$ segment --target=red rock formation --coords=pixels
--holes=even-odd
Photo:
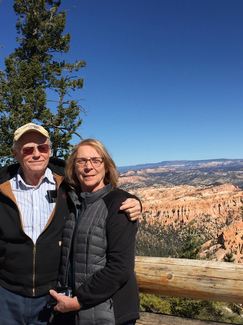
[[[161,187],[139,188],[132,191],[135,194],[140,198],[143,204],[143,211],[146,217],[147,222],[151,224],[158,223],[163,224],[168,224],[173,223],[175,226],[181,222],[185,224],[203,215],[209,215],[213,218],[222,218],[226,221],[228,214],[235,215],[239,214],[239,210],[243,197],[243,191],[234,185],[229,184],[225,184],[216,187],[206,188],[201,186],[197,188],[192,186],[185,185],[170,188],[166,187]]]
[[[243,239],[242,241],[243,235],[243,222],[239,221],[231,227],[220,232],[218,236],[218,243],[223,245],[225,247],[226,251],[226,252],[230,252],[234,254],[235,262],[242,263],[243,261]]]
[[[235,262],[243,263],[243,222],[239,216],[243,198],[243,191],[239,188],[230,184],[226,184],[215,187],[205,188],[204,186],[196,187],[185,185],[181,186],[169,187],[158,186],[154,187],[133,189],[132,193],[137,195],[141,199],[143,206],[143,213],[145,214],[147,223],[151,225],[158,223],[164,226],[171,224],[176,228],[182,223],[186,226],[190,221],[195,220],[200,224],[200,219],[207,223],[207,227],[208,231],[217,229],[214,224],[220,224],[224,226],[223,230],[215,234],[215,238],[218,238],[218,244],[211,247],[209,242],[203,245],[211,248],[205,249],[201,256],[206,256],[207,252],[214,252],[213,260],[222,261],[227,252],[231,252],[234,254]],[[230,225],[227,227],[228,219],[231,219]],[[210,217],[205,221],[207,215]]]

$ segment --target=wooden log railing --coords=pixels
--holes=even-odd
[[[137,256],[135,262],[135,269],[138,282],[139,292],[158,294],[166,296],[181,297],[204,300],[229,302],[236,303],[243,303],[243,265],[233,263],[221,262],[216,262],[200,260],[192,260],[173,258],[168,258],[146,257]]]

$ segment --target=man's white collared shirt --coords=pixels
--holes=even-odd
[[[56,184],[51,170],[47,168],[43,178],[41,180],[37,187],[26,184],[21,176],[21,167],[17,173],[10,181],[12,188],[13,193],[15,197],[20,211],[22,216],[24,228],[25,233],[35,242],[45,227],[55,207],[55,202],[50,204],[47,191],[52,190],[56,190]]]

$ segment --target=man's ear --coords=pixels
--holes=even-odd
[[[17,150],[13,148],[12,147],[12,151],[14,155],[14,157],[18,162],[17,155]]]
[[[12,148],[13,149],[11,149],[13,153],[15,158],[16,158],[16,150]]]

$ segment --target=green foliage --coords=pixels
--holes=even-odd
[[[235,258],[233,257],[233,253],[226,253],[223,259],[225,262],[231,262],[231,263],[235,261]]]
[[[164,297],[159,295],[147,294],[140,293],[140,310],[143,312],[164,313],[162,314],[171,314],[171,309],[169,300],[164,299]]]
[[[195,229],[192,224],[189,224],[188,227],[188,234],[182,248],[182,253],[180,254],[180,258],[193,259],[199,259],[199,253],[201,250],[202,241],[195,236]]]
[[[86,61],[67,62],[63,57],[69,50],[71,37],[69,33],[63,34],[66,23],[66,11],[59,11],[61,1],[45,0],[15,0],[13,6],[18,18],[16,27],[18,35],[17,39],[19,46],[5,60],[5,71],[0,71],[0,162],[10,162],[13,157],[11,151],[13,132],[20,126],[31,121],[41,124],[49,131],[53,145],[53,155],[66,158],[72,148],[69,142],[82,122],[80,115],[84,110],[79,103],[81,99],[72,98],[73,91],[83,89],[83,79],[76,76],[77,71],[86,66]],[[56,103],[56,113],[52,112],[48,105],[51,101]],[[47,90],[52,92],[51,100],[47,94]],[[60,58],[56,58],[57,53]]]
[[[214,255],[213,252],[208,251],[206,254],[206,259],[208,260],[212,260]]]
[[[195,319],[207,320],[211,321],[232,323],[235,324],[243,324],[242,318],[240,317],[241,313],[241,309],[234,304],[197,300],[175,297],[167,297],[160,295],[146,294],[140,293],[140,307],[141,311],[159,313]]]
[[[159,225],[154,225],[152,226],[147,224],[146,218],[144,217],[142,222],[140,222],[138,232],[136,238],[136,255],[142,256],[171,257],[178,257],[179,252],[183,242],[183,235],[179,234],[177,230],[171,225],[166,227],[162,227]]]
[[[181,298],[173,297],[174,298],[170,298],[171,309],[171,313],[174,315],[181,317],[192,318],[196,318],[200,315],[202,310],[205,309],[207,310],[212,308],[212,302],[206,301],[189,299],[185,298]]]
[[[205,229],[204,225],[195,227],[191,224],[187,225],[182,224],[182,223],[175,228],[172,224],[166,226],[162,226],[158,224],[151,225],[147,223],[145,215],[139,225],[139,229],[136,238],[136,255],[143,256],[168,257],[173,257],[177,258],[184,254],[185,245],[187,246],[189,244],[185,241],[191,242],[190,234],[188,232],[192,231],[192,245],[195,238],[196,244],[196,251],[191,254],[191,258],[194,254],[197,258],[201,244],[213,238],[212,237],[209,232]],[[186,246],[186,251],[189,248]],[[207,219],[207,216],[203,217]],[[191,230],[188,228],[192,227]]]

